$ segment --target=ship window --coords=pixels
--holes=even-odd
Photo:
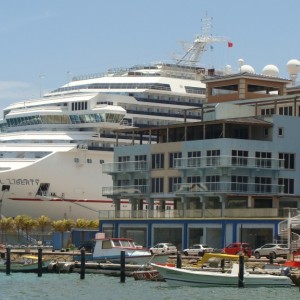
[[[87,163],[92,163],[92,159],[88,158],[87,161]]]
[[[10,190],[10,186],[8,185],[2,185],[2,191],[9,191]]]
[[[120,241],[118,240],[114,240],[113,242],[116,247],[120,247],[121,245]]]
[[[37,192],[37,195],[42,196],[46,196],[49,188],[50,186],[50,184],[48,183],[41,183]]]
[[[104,162],[104,160],[100,160],[100,164],[103,164]]]
[[[77,163],[79,163],[79,158],[74,158],[74,162]]]
[[[104,240],[102,243],[102,249],[111,249],[112,247],[111,248],[111,244],[110,240]]]

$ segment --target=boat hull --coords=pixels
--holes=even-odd
[[[161,275],[165,279],[169,285],[176,286],[210,287],[239,287],[239,278],[238,274],[209,271],[180,269],[171,267],[152,264],[152,265]],[[290,278],[286,276],[277,276],[265,274],[248,274],[248,273],[244,275],[244,287],[289,287],[293,284]]]
[[[13,272],[22,272],[26,273],[33,272],[38,272],[38,263],[28,264],[14,263],[13,261],[10,266],[10,271]],[[47,271],[48,269],[48,267],[51,262],[50,260],[48,261],[43,261],[41,270],[43,271]],[[1,264],[0,267],[0,272],[6,272],[6,264]]]
[[[135,280],[139,280],[154,281],[165,281],[163,277],[161,275],[157,270],[153,269],[154,270],[142,270],[134,271],[132,274]]]
[[[2,196],[2,200],[1,214],[5,217],[15,217],[18,215],[26,215],[37,218],[44,214],[53,220],[65,219],[63,218],[72,219],[84,218],[93,220],[101,218],[102,211],[114,210],[114,206],[112,200],[102,196],[102,187],[111,185],[112,181],[111,177],[102,173],[102,165],[98,163],[90,164],[86,164],[79,166],[74,163],[74,159],[79,156],[77,149],[64,152],[58,150],[48,156],[29,164],[25,167],[7,171],[0,171],[0,182],[9,186],[9,190],[4,192]],[[102,160],[106,162],[112,161],[113,153],[102,151],[91,151],[88,155],[95,162]],[[41,183],[49,183],[49,189],[46,195],[39,195],[38,191]]]
[[[137,254],[127,252],[126,254],[125,252],[125,263],[128,264],[132,264],[143,265],[153,263],[166,263],[169,257],[169,255],[165,254],[158,255],[144,254],[137,253]],[[120,253],[115,255],[99,256],[93,256],[92,260],[100,263],[103,262],[108,262],[117,263],[117,264],[121,263]]]

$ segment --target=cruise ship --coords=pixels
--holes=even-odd
[[[70,82],[38,98],[12,104],[3,110],[3,119],[1,123],[0,144],[0,215],[7,217],[14,217],[21,214],[35,218],[45,214],[53,220],[66,218],[75,219],[79,218],[94,219],[99,218],[101,210],[114,210],[114,202],[102,195],[102,187],[112,185],[112,177],[102,173],[102,163],[113,162],[113,152],[115,140],[115,130],[127,126],[140,127],[159,126],[187,121],[192,122],[201,120],[201,109],[205,95],[205,85],[203,79],[216,73],[215,69],[207,69],[197,65],[208,44],[215,42],[226,42],[226,38],[219,38],[203,32],[187,47],[183,56],[172,63],[156,63],[145,66],[136,66],[126,69],[122,68],[110,70],[105,73],[74,77]],[[118,136],[118,145],[130,142],[125,137]],[[129,203],[123,200],[120,208],[128,209]],[[150,142],[144,137],[144,143]]]

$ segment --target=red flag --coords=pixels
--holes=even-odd
[[[233,43],[232,42],[228,42],[228,47],[233,47]]]

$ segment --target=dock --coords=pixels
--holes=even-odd
[[[61,250],[43,250],[43,257],[50,257],[53,261],[48,268],[48,272],[59,273],[65,273],[76,272],[80,273],[81,266],[81,262],[76,260],[82,253],[78,250],[63,251]],[[274,260],[274,261],[271,265],[268,259],[259,258],[261,259],[249,258],[247,262],[248,268],[253,270],[253,272],[267,273],[275,275],[280,275],[284,267],[285,259],[279,258]],[[85,273],[102,274],[112,276],[120,276],[120,264],[117,264],[109,262],[99,262],[89,261],[88,259],[93,254],[86,252]],[[131,277],[134,271],[145,270],[151,269],[151,266],[145,265],[139,265],[125,264],[125,274],[127,277]],[[195,267],[200,259],[202,258],[197,256],[182,256],[182,267]],[[296,286],[300,287],[300,268],[291,268],[286,270]],[[17,256],[30,253],[33,254],[37,254],[38,250],[34,249],[30,249],[30,251],[22,249],[12,249],[11,254]],[[169,256],[168,262],[171,263],[176,264],[176,256]]]

